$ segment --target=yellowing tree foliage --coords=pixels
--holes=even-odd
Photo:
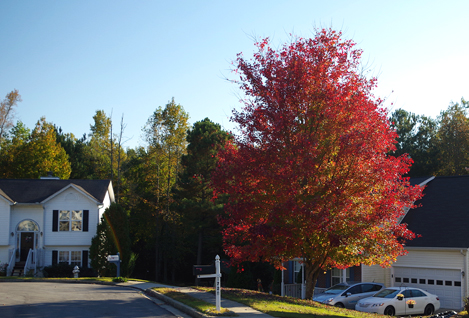
[[[71,172],[70,164],[68,160],[68,156],[65,151],[56,140],[55,129],[52,124],[46,122],[45,118],[41,118],[31,133],[20,121],[12,130],[12,134],[2,143],[2,150],[0,154],[0,177],[5,178],[38,178],[46,175],[50,171],[56,176],[62,179],[68,179]]]

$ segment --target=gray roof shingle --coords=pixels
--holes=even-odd
[[[469,175],[465,176],[436,177],[428,183],[424,191],[424,197],[415,203],[420,207],[415,209],[411,209],[402,221],[402,223],[407,223],[410,230],[422,236],[406,243],[406,246],[421,247],[454,248],[469,248]]]
[[[104,201],[106,193],[110,186],[111,180],[85,180],[71,179],[67,180],[53,179],[0,179],[0,195],[4,194],[14,202],[21,203],[39,203],[71,184],[75,185],[82,189],[100,202]]]

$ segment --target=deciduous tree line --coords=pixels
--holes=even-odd
[[[14,125],[13,111],[21,99],[18,90],[13,90],[2,103],[0,110],[0,178],[38,178],[50,172],[63,179],[112,179],[117,203],[106,212],[93,243],[90,255],[93,267],[102,275],[113,275],[111,268],[104,260],[106,255],[120,251],[125,264],[121,272],[128,276],[134,269],[134,276],[164,281],[193,280],[191,265],[210,263],[216,254],[223,255],[220,228],[217,222],[217,216],[222,210],[222,203],[212,200],[212,190],[210,186],[211,172],[216,167],[217,153],[232,136],[207,118],[189,127],[189,114],[172,99],[166,106],[157,108],[149,117],[142,132],[147,145],[133,149],[124,149],[123,136],[125,125],[122,117],[119,131],[114,134],[112,119],[102,110],[96,111],[88,134],[78,138],[41,118],[32,131],[19,121]]]
[[[422,115],[415,114],[402,109],[398,109],[393,112],[390,117],[390,122],[395,129],[398,135],[396,149],[393,154],[398,155],[407,154],[414,162],[408,174],[410,177],[442,175],[440,176],[463,175],[468,174],[469,164],[469,103],[463,97],[459,103],[452,102],[446,110],[441,111],[439,116],[435,119]]]

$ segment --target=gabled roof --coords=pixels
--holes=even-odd
[[[111,201],[115,200],[112,188],[112,184],[110,180],[87,180],[71,179],[67,180],[53,179],[0,179],[0,195],[5,194],[9,200],[19,203],[39,203],[54,196],[57,193],[73,185],[75,189],[81,190],[85,195],[89,195],[97,201],[101,203],[103,202],[108,191],[111,197]]]
[[[426,187],[423,191],[424,195],[422,199],[416,202],[419,207],[415,209],[411,209],[403,219],[401,223],[407,223],[410,230],[422,236],[406,243],[406,246],[419,247],[448,248],[469,248],[469,175],[465,176],[437,177],[427,183]]]
[[[14,201],[5,193],[0,189],[0,197],[4,199],[10,203],[14,203]]]

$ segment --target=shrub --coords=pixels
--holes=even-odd
[[[52,277],[56,278],[69,277],[73,277],[73,271],[74,267],[75,266],[64,263],[60,263],[58,264],[45,267],[44,267],[43,271],[44,277]]]

